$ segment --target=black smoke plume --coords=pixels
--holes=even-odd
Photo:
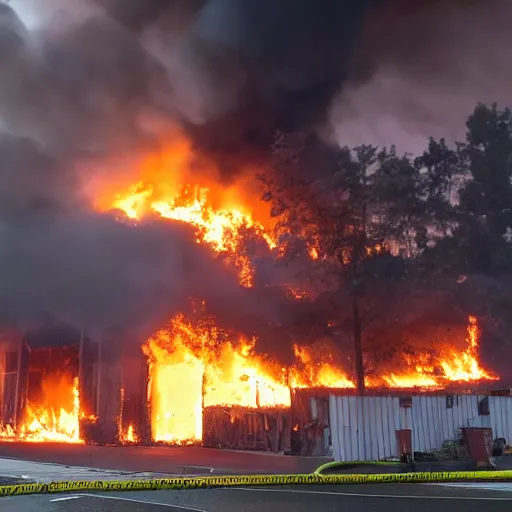
[[[108,176],[117,158],[129,167],[130,157],[158,147],[163,142],[157,127],[168,124],[185,129],[197,152],[215,161],[222,178],[229,179],[248,164],[265,165],[274,131],[322,129],[330,118],[333,100],[349,86],[354,91],[371,82],[383,62],[409,62],[406,36],[425,15],[434,28],[440,2],[424,2],[424,10],[410,7],[411,3],[343,0],[99,0],[87,2],[47,0],[43,14],[40,2],[0,2],[0,213],[0,308],[19,325],[35,324],[48,315],[93,330],[124,328],[151,331],[194,293],[238,313],[251,312],[267,320],[280,315],[278,306],[241,291],[233,275],[194,241],[188,227],[151,219],[136,227],[115,220],[115,215],[94,213],[84,189],[94,172]],[[433,48],[436,30],[410,50],[418,60]],[[25,24],[27,4],[43,21]],[[455,9],[459,2],[443,2]]]
[[[512,43],[506,23],[512,13],[509,2],[498,0],[359,0],[279,0],[203,0],[191,1],[97,0],[114,18],[144,39],[164,67],[172,92],[164,95],[199,150],[215,160],[223,177],[228,179],[247,163],[266,164],[269,145],[276,131],[319,130],[339,144],[376,143],[380,144],[403,143],[405,149],[420,150],[429,135],[457,138],[464,135],[464,118],[478,101],[506,101],[509,81],[507,47]]]
[[[180,119],[199,150],[214,158],[226,178],[236,173],[244,163],[265,161],[270,143],[277,129],[285,130],[308,129],[324,122],[330,101],[348,75],[350,59],[362,27],[365,13],[372,2],[367,0],[356,2],[348,0],[299,0],[261,1],[213,0],[198,2],[167,2],[167,8],[162,1],[104,1],[107,11],[127,26],[138,31],[153,25],[153,35],[158,34],[159,56],[169,72],[169,80],[178,99]],[[164,41],[174,37],[172,26],[176,18],[167,16],[165,11],[182,9],[186,3],[189,14],[187,28],[176,47]]]
[[[267,322],[279,320],[279,308],[240,288],[235,275],[194,240],[192,230],[180,224],[150,219],[135,227],[116,219],[116,214],[94,213],[84,188],[94,172],[109,173],[110,161],[158,147],[159,134],[143,120],[158,118],[184,126],[201,152],[220,161],[223,154],[234,153],[226,167],[245,155],[259,155],[270,139],[275,126],[290,120],[291,125],[316,119],[334,88],[323,79],[333,72],[342,80],[348,51],[337,54],[337,49],[351,42],[359,27],[363,8],[348,8],[349,2],[325,2],[325,12],[316,11],[311,2],[166,2],[143,2],[59,3],[53,14],[46,10],[43,23],[24,24],[15,2],[0,5],[0,66],[3,78],[0,85],[0,184],[0,305],[3,316],[24,328],[50,318],[67,321],[89,332],[121,329],[144,336],[162,324],[172,313],[185,307],[190,295],[200,296],[215,305],[216,310],[232,312],[238,316],[259,315]]]

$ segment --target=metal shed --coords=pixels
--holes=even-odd
[[[333,459],[339,461],[364,460],[377,460],[389,457],[396,457],[401,455],[400,441],[408,438],[413,452],[438,450],[445,440],[454,440],[458,435],[459,429],[466,427],[492,427],[494,438],[504,437],[508,442],[512,442],[512,397],[469,394],[449,395],[385,396],[348,396],[331,394],[329,398],[329,411]]]

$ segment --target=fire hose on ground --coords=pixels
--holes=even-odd
[[[120,481],[99,480],[93,481],[65,481],[46,483],[30,483],[0,486],[0,497],[36,494],[47,494],[77,492],[109,492],[163,490],[205,489],[247,486],[279,486],[302,485],[353,485],[386,483],[390,484],[408,483],[473,482],[512,482],[512,470],[494,471],[426,472],[377,474],[322,474],[326,469],[334,469],[334,464],[341,465],[338,463],[320,466],[314,473],[308,474],[208,476],[184,477],[177,477]]]

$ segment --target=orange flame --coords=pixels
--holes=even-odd
[[[440,389],[452,383],[475,382],[486,380],[498,380],[499,378],[480,366],[478,352],[479,331],[476,317],[470,315],[467,329],[468,335],[466,341],[467,347],[462,353],[453,346],[446,346],[440,347],[437,353],[415,353],[414,355],[402,354],[399,361],[395,361],[396,370],[391,372],[382,371],[370,376],[366,376],[365,383],[368,388],[388,388],[405,389],[409,388],[432,389]],[[311,347],[301,347],[295,346],[295,355],[298,362],[291,370],[291,387],[310,387],[355,388],[355,382],[343,369],[343,365],[333,360],[332,355],[324,350],[318,350]]]
[[[351,371],[331,353],[316,346],[294,346],[295,362],[287,369],[255,351],[256,340],[236,337],[218,328],[211,319],[193,320],[179,314],[145,343],[142,349],[149,361],[149,376],[148,396],[151,406],[151,430],[155,441],[180,444],[194,443],[202,440],[202,414],[204,407],[219,405],[249,407],[290,407],[292,389],[320,387],[344,389],[355,389],[355,380]],[[190,224],[195,230],[198,243],[205,244],[228,260],[238,272],[240,284],[251,287],[254,273],[249,256],[244,251],[244,237],[249,232],[273,251],[277,245],[269,230],[267,214],[257,210],[257,205],[248,208],[243,186],[235,185],[228,189],[216,189],[205,183],[189,186],[187,178],[192,152],[186,140],[178,139],[167,152],[150,158],[142,164],[136,178],[120,186],[124,193],[105,191],[94,199],[94,207],[100,210],[120,210],[135,223],[147,215],[157,215],[165,219]],[[440,354],[403,355],[396,371],[381,371],[366,377],[366,386],[371,387],[439,389],[450,382],[472,382],[497,379],[478,364],[478,342],[479,332],[476,318],[471,315],[469,319],[467,347],[462,353],[453,347],[444,348]],[[25,421],[16,433],[10,425],[0,429],[0,439],[81,443],[79,430],[80,410],[78,379],[68,378],[64,381],[54,382],[49,379],[43,383],[44,397],[40,402],[27,404]],[[125,430],[119,429],[119,439],[124,443],[138,442],[138,437],[133,424]],[[285,285],[286,291],[297,300],[307,298],[310,293],[295,286]],[[314,244],[307,248],[312,260],[323,259],[320,248]]]
[[[402,371],[399,373],[394,372],[383,375],[378,379],[367,378],[367,384],[370,386],[384,386],[392,388],[434,388],[441,387],[440,375],[436,371],[436,366],[431,354],[425,354],[421,352],[413,355],[403,354],[401,358],[402,363],[401,367]]]
[[[95,208],[99,211],[120,210],[129,218],[136,221],[148,215],[158,215],[163,218],[186,223],[194,227],[198,242],[207,244],[216,252],[226,257],[238,271],[240,283],[247,287],[252,286],[253,271],[249,257],[242,251],[245,234],[250,234],[257,237],[272,250],[276,248],[276,242],[263,226],[272,223],[269,206],[258,200],[251,208],[247,207],[248,199],[259,192],[254,190],[254,178],[245,177],[228,187],[214,189],[208,185],[217,171],[212,164],[202,162],[201,171],[191,170],[197,163],[197,157],[193,152],[188,141],[174,132],[172,141],[167,150],[148,157],[136,165],[137,171],[128,172],[134,177],[132,183],[126,183],[126,178],[117,182],[120,189],[114,191],[115,184],[102,182],[98,183],[88,178],[87,187]],[[199,171],[201,184],[190,185],[186,179],[193,171],[196,179]]]
[[[254,220],[251,215],[238,208],[227,208],[214,209],[208,205],[208,199],[209,189],[196,187],[182,187],[181,192],[172,197],[158,200],[154,198],[154,187],[149,184],[139,183],[125,196],[116,200],[113,206],[117,209],[124,211],[129,218],[138,219],[148,210],[158,213],[161,217],[187,223],[195,227],[198,243],[206,243],[216,252],[229,255],[230,260],[239,271],[240,283],[247,287],[252,287],[253,272],[249,258],[241,252],[242,237],[240,233],[244,230],[250,230],[266,243],[270,249],[276,248],[276,243],[265,230],[262,224]]]
[[[288,407],[291,402],[291,389],[321,387],[343,389],[355,389],[355,382],[332,357],[326,350],[296,345],[294,349],[296,361],[287,371],[266,358],[254,352],[255,340],[239,339],[235,342],[213,324],[204,325],[194,324],[182,315],[178,315],[171,322],[168,328],[157,333],[142,347],[150,361],[150,398],[152,414],[151,422],[154,440],[179,444],[199,442],[202,437],[202,411],[204,407],[216,405],[237,405],[251,408],[262,407]],[[437,389],[450,382],[473,381],[496,378],[479,367],[476,350],[478,330],[475,317],[470,317],[468,348],[461,354],[454,350],[448,356],[420,354],[403,358],[404,364],[402,371],[365,378],[368,388],[382,387],[395,388],[416,388]]]
[[[151,418],[153,437],[157,441],[189,443],[202,439],[202,410],[204,406],[219,405],[237,405],[249,407],[289,406],[291,401],[289,389],[284,381],[284,374],[281,367],[254,353],[254,341],[243,339],[233,340],[224,332],[212,325],[197,326],[186,320],[181,314],[171,321],[168,329],[161,330],[144,345],[143,349],[150,359],[150,384]]]
[[[119,437],[121,443],[124,444],[136,443],[139,442],[139,438],[135,432],[135,428],[131,423],[126,430],[127,431],[121,431]]]
[[[291,369],[290,376],[290,381],[291,387],[296,388],[326,387],[335,388],[355,388],[354,382],[348,378],[345,372],[334,364],[329,356],[325,360],[325,352],[322,357],[318,357],[318,352],[315,353],[312,347],[294,345],[294,352],[297,359],[297,364]]]
[[[480,379],[497,380],[497,378],[480,367],[478,360],[478,349],[480,332],[478,327],[477,318],[473,316],[469,316],[469,321],[467,329],[468,335],[466,340],[468,345],[466,350],[461,355],[452,350],[449,358],[441,362],[441,366],[447,379],[454,381],[462,381],[466,382],[480,380]]]
[[[79,423],[80,417],[80,404],[78,382],[78,378],[73,378],[68,375],[60,376],[50,374],[42,381],[42,399],[36,403],[28,403],[25,410],[25,419],[17,434],[11,426],[7,426],[0,431],[0,440],[22,441],[29,442],[48,442],[81,443]]]

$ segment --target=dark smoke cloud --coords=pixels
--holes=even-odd
[[[484,61],[484,37],[489,35],[486,27],[508,8],[495,0],[485,15],[480,11],[482,3],[461,12],[458,3],[424,2],[420,10],[410,8],[411,3],[343,0],[178,0],[166,2],[153,0],[46,1],[12,0],[10,6],[0,3],[0,130],[0,237],[0,305],[20,323],[33,323],[46,313],[95,330],[144,325],[150,331],[194,293],[237,313],[252,312],[268,321],[280,316],[278,302],[264,301],[252,292],[242,294],[233,276],[214,260],[208,250],[192,243],[190,229],[153,220],[136,227],[114,221],[111,215],[92,214],[82,188],[90,177],[83,169],[102,169],[102,162],[159,147],[161,133],[143,120],[158,118],[182,126],[199,152],[215,160],[227,180],[247,164],[266,164],[269,144],[277,129],[293,130],[321,128],[329,117],[341,143],[348,120],[352,123],[384,110],[382,97],[420,127],[427,113],[438,123],[447,119],[446,102],[430,108],[445,88],[433,93],[432,69],[456,91],[472,91],[449,102],[462,108],[462,96],[473,102],[477,89],[466,85],[479,78],[482,87],[490,82],[478,76],[469,54],[477,54],[492,72],[503,61],[498,58],[498,41],[507,41],[502,22],[490,40],[492,60]],[[400,97],[382,95],[375,82],[389,76],[399,85]],[[448,28],[450,21],[459,32],[477,30],[468,52]],[[493,91],[497,91],[508,76],[508,66],[498,76]],[[368,112],[369,99],[380,98],[373,112]],[[32,20],[27,27],[15,11]],[[432,30],[417,33],[423,22]],[[457,59],[459,72],[448,69]],[[417,62],[431,62],[431,71]],[[335,108],[331,110],[333,98],[340,92]]]
[[[4,313],[23,326],[36,324],[46,317],[67,321],[89,331],[108,331],[121,328],[146,333],[160,326],[174,311],[184,308],[190,295],[197,295],[212,303],[219,316],[232,311],[239,317],[258,316],[267,323],[287,317],[277,306],[280,299],[262,301],[261,288],[243,292],[233,275],[208,250],[194,242],[191,228],[153,219],[135,227],[107,215],[92,212],[82,186],[91,177],[83,169],[101,169],[103,162],[158,146],[160,136],[142,120],[155,117],[181,123],[193,138],[194,144],[219,162],[226,157],[226,172],[233,172],[233,163],[252,156],[256,162],[272,137],[275,127],[320,121],[337,82],[344,78],[348,53],[345,49],[357,33],[364,9],[342,1],[325,1],[321,10],[311,2],[234,2],[229,0],[173,2],[114,0],[87,2],[50,0],[43,10],[38,2],[15,0],[9,5],[0,3],[0,129],[1,180],[0,199],[0,305]],[[31,22],[26,26],[15,9]],[[334,73],[336,81],[325,80]]]
[[[478,100],[508,102],[509,65],[506,50],[511,42],[507,23],[511,13],[510,3],[505,0],[366,0],[362,1],[326,0],[319,2],[311,0],[246,0],[171,1],[99,0],[118,21],[141,35],[146,44],[164,66],[172,89],[165,101],[176,112],[198,149],[215,159],[227,179],[249,162],[266,165],[269,145],[276,130],[323,130],[327,117],[332,138],[341,144],[377,143],[386,144],[397,143],[405,149],[422,150],[429,135],[454,138],[463,136],[465,118]]]
[[[361,30],[365,11],[371,1],[323,0],[320,4],[312,0],[249,1],[225,0],[210,0],[197,12],[186,32],[174,47],[166,39],[175,37],[167,27],[167,18],[155,22],[155,28],[146,35],[166,67],[175,94],[173,98],[184,125],[198,148],[216,160],[225,176],[231,175],[249,162],[261,163],[267,158],[269,145],[277,129],[289,130],[310,128],[324,121],[330,100],[347,75],[352,49]]]
[[[100,168],[105,159],[143,150],[157,142],[155,134],[146,132],[140,117],[148,110],[156,112],[158,106],[151,94],[151,84],[162,68],[144,49],[136,37],[112,19],[93,7],[69,21],[65,16],[29,32],[11,7],[0,3],[0,67],[5,78],[0,85],[0,314],[23,328],[35,326],[48,319],[68,322],[93,334],[112,332],[127,333],[129,338],[139,340],[164,324],[174,312],[188,308],[190,296],[198,296],[215,305],[218,311],[231,310],[242,316],[256,313],[268,321],[278,316],[272,304],[262,305],[259,296],[241,288],[234,272],[215,257],[209,249],[196,244],[193,231],[189,226],[153,219],[135,226],[119,221],[114,214],[93,213],[82,187],[88,176],[83,167]]]
[[[73,191],[73,183],[68,181],[64,163],[49,157],[32,141],[4,134],[0,139],[0,152],[2,159],[0,170],[0,307],[3,314],[25,328],[50,318],[71,323],[92,333],[114,330],[129,333],[131,337],[146,336],[169,319],[169,315],[188,308],[188,296],[199,296],[210,302],[222,304],[224,308],[235,308],[243,316],[256,309],[256,298],[242,294],[235,275],[213,258],[210,251],[196,243],[194,233],[188,226],[155,219],[134,227],[110,215],[91,213],[80,200],[79,196],[68,195]]]

